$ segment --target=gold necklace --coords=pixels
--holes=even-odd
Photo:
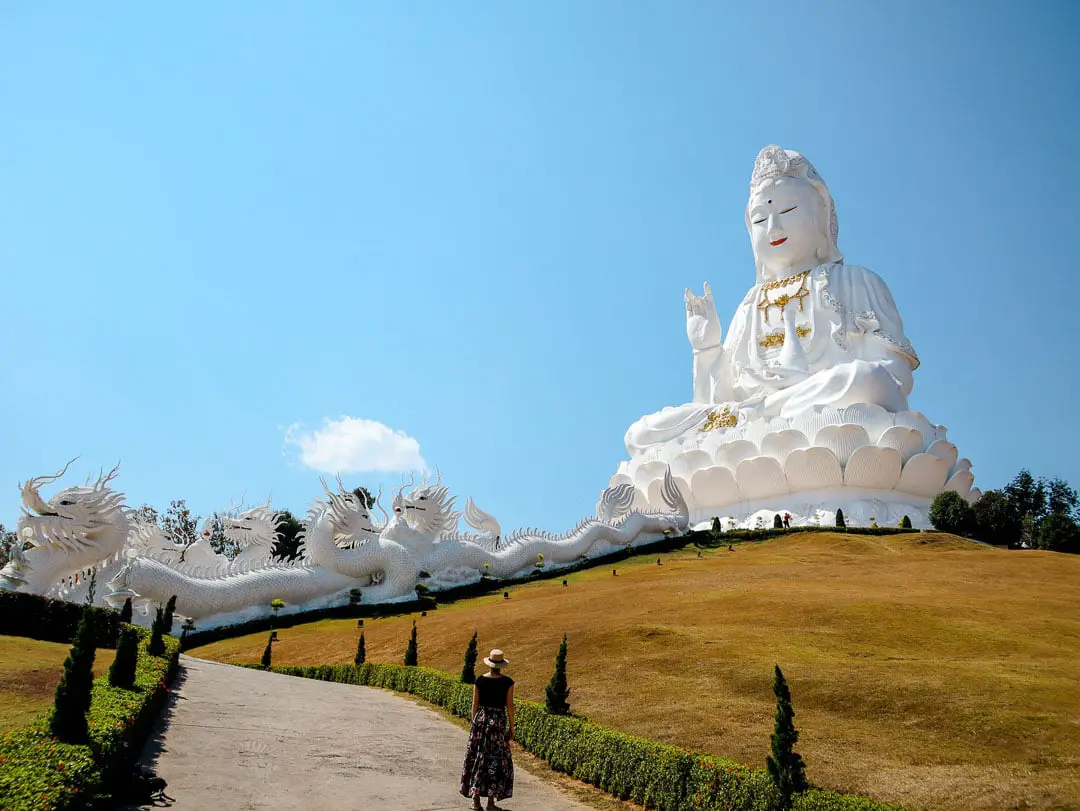
[[[767,283],[762,286],[762,297],[756,308],[762,312],[766,324],[770,323],[770,308],[775,307],[779,308],[782,319],[787,304],[794,300],[798,301],[800,313],[804,308],[804,300],[810,294],[806,284],[812,269],[808,269],[800,273],[782,279]],[[774,300],[770,300],[768,293],[773,290],[787,287],[797,281],[801,284],[794,294],[782,294]]]

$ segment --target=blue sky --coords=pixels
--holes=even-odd
[[[369,420],[388,426],[367,465],[400,466],[419,456],[508,527],[525,524],[560,530],[588,512],[624,454],[623,432],[640,415],[691,399],[690,353],[684,329],[683,288],[710,279],[724,326],[755,277],[742,215],[754,155],[768,142],[802,151],[817,165],[837,201],[842,251],[887,279],[922,363],[911,400],[971,458],[979,487],[1000,486],[1022,466],[1080,484],[1080,433],[1077,429],[1080,173],[1077,154],[1080,11],[1075,3],[631,3],[206,3],[183,6],[8,2],[0,10],[0,521],[11,525],[18,514],[18,481],[57,469],[78,453],[77,477],[122,459],[119,483],[133,505],[184,498],[201,514],[273,493],[275,505],[302,511],[320,487],[294,439],[346,416],[338,430],[371,435]],[[398,473],[369,471],[344,476],[348,484],[395,483]],[[316,445],[308,461],[333,463]]]

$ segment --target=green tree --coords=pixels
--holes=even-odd
[[[467,684],[475,684],[475,667],[478,655],[477,648],[477,633],[475,629],[465,653],[463,667],[460,678],[461,682]]]
[[[901,524],[901,528],[908,529],[912,529],[912,524],[911,520],[909,516],[905,514],[902,519]]]
[[[1067,514],[1054,512],[1048,515],[1043,521],[1038,531],[1038,549],[1075,554],[1080,553],[1080,527],[1074,519]]]
[[[1029,548],[1035,548],[1037,541],[1037,531],[1035,519],[1031,514],[1026,514],[1021,520],[1021,530],[1020,537],[1022,546]]]
[[[714,540],[718,538],[723,534],[723,529],[721,521],[718,516],[713,516],[711,521],[710,534]]]
[[[955,491],[947,490],[940,493],[933,499],[929,513],[930,522],[937,530],[962,535],[970,533],[973,523],[973,510],[966,500]]]
[[[1077,518],[1078,506],[1078,492],[1060,477],[1041,480],[1047,495],[1047,514],[1059,514]]]
[[[1037,525],[1046,514],[1047,500],[1046,488],[1042,482],[1038,480],[1026,469],[1022,469],[1003,489],[1003,493],[1012,505],[1015,512],[1018,516],[1032,515]]]
[[[411,636],[407,648],[404,659],[405,666],[418,666],[418,648],[416,623],[414,619],[412,626]]]
[[[90,707],[93,682],[93,665],[96,653],[95,644],[95,630],[91,611],[88,607],[83,612],[69,654],[64,663],[64,671],[60,682],[55,691],[53,712],[50,718],[50,730],[53,736],[64,742],[75,744],[85,743],[88,739],[87,713]]]
[[[177,599],[177,595],[172,595],[167,602],[163,618],[162,629],[163,633],[167,634],[171,634],[174,621],[174,615]]]
[[[134,626],[121,626],[118,642],[114,659],[109,671],[109,684],[115,687],[130,688],[134,685],[138,652],[139,632]]]
[[[157,656],[163,655],[166,650],[163,638],[164,630],[164,611],[162,607],[157,608],[156,615],[151,628],[151,638],[148,649],[150,654]]]
[[[361,666],[366,660],[366,647],[364,634],[362,630],[359,638],[356,652],[354,658],[354,666]]]
[[[783,529],[784,525],[782,516],[779,514],[774,514],[773,527],[775,529]]]
[[[842,509],[838,508],[836,512],[835,525],[838,528],[846,528],[846,524],[844,515]]]
[[[352,492],[359,500],[362,506],[368,509],[374,508],[376,499],[367,489],[361,486],[357,486]]]
[[[567,651],[567,637],[565,633],[556,658],[555,668],[552,678],[546,689],[545,704],[548,712],[555,715],[568,715],[570,708],[569,701],[570,689],[567,683],[566,665]]]
[[[1016,545],[1021,539],[1021,518],[1006,495],[1001,490],[987,490],[973,506],[973,530],[976,538],[985,542],[996,545]]]
[[[303,523],[299,520],[287,509],[280,512],[280,518],[277,528],[278,538],[273,547],[272,556],[276,559],[284,561],[291,561],[299,557],[302,551],[302,539],[301,534],[304,528]]]
[[[272,632],[269,636],[260,661],[261,666],[268,669],[272,666],[272,652],[273,636]]]
[[[131,623],[133,615],[133,609],[131,599],[129,596],[125,601],[121,609],[119,619],[120,623]]]
[[[776,708],[773,733],[771,739],[771,755],[767,757],[766,764],[769,775],[782,798],[779,807],[783,811],[791,809],[793,795],[808,788],[803,760],[799,754],[793,750],[799,736],[793,724],[794,713],[789,689],[779,666],[775,664],[773,690],[776,700]]]

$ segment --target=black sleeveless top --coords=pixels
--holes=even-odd
[[[496,677],[478,676],[475,682],[479,696],[478,706],[493,708],[505,708],[508,690],[515,683],[509,676],[501,675]]]

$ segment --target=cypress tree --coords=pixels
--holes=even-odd
[[[366,660],[366,649],[364,633],[361,632],[359,639],[357,648],[354,659],[354,666],[361,666]]]
[[[477,659],[477,633],[475,630],[467,647],[460,679],[463,684],[475,684],[475,667]]]
[[[567,684],[566,672],[567,638],[565,633],[556,658],[555,671],[549,684],[546,688],[546,707],[548,712],[555,715],[568,715],[570,708],[568,701],[570,690]]]
[[[164,654],[166,649],[163,641],[164,611],[160,606],[156,612],[152,627],[152,634],[148,649],[151,655],[159,656]]]
[[[790,692],[780,668],[775,665],[773,691],[777,699],[774,730],[771,739],[772,755],[767,757],[766,764],[768,772],[781,797],[780,810],[785,811],[791,809],[793,795],[808,788],[803,760],[799,754],[793,751],[799,735],[793,724],[794,713],[791,702]]]
[[[273,638],[271,632],[262,655],[260,664],[265,668],[269,669],[272,665],[272,644]]]
[[[75,744],[85,743],[88,739],[87,713],[90,709],[93,679],[92,670],[96,652],[95,645],[95,631],[90,608],[83,611],[69,654],[64,663],[64,671],[60,682],[55,691],[53,712],[50,719],[50,730],[53,736],[64,742]]]
[[[909,516],[905,514],[902,519],[901,527],[905,529],[912,529],[912,524]]]
[[[846,524],[844,516],[842,509],[837,508],[836,515],[835,524],[837,528],[846,528]]]
[[[174,613],[176,605],[177,595],[171,596],[166,605],[163,622],[163,626],[162,630],[164,634],[171,634],[174,620]]]
[[[404,659],[405,666],[418,666],[418,651],[416,623],[414,619],[410,639]]]
[[[133,614],[133,610],[130,596],[125,601],[120,612],[119,622],[124,623],[131,623]]]
[[[774,529],[780,529],[784,528],[783,519],[780,514],[774,514],[774,520],[773,525]]]
[[[135,627],[121,627],[115,657],[109,671],[109,684],[115,687],[130,688],[134,685],[138,652],[139,633]]]

